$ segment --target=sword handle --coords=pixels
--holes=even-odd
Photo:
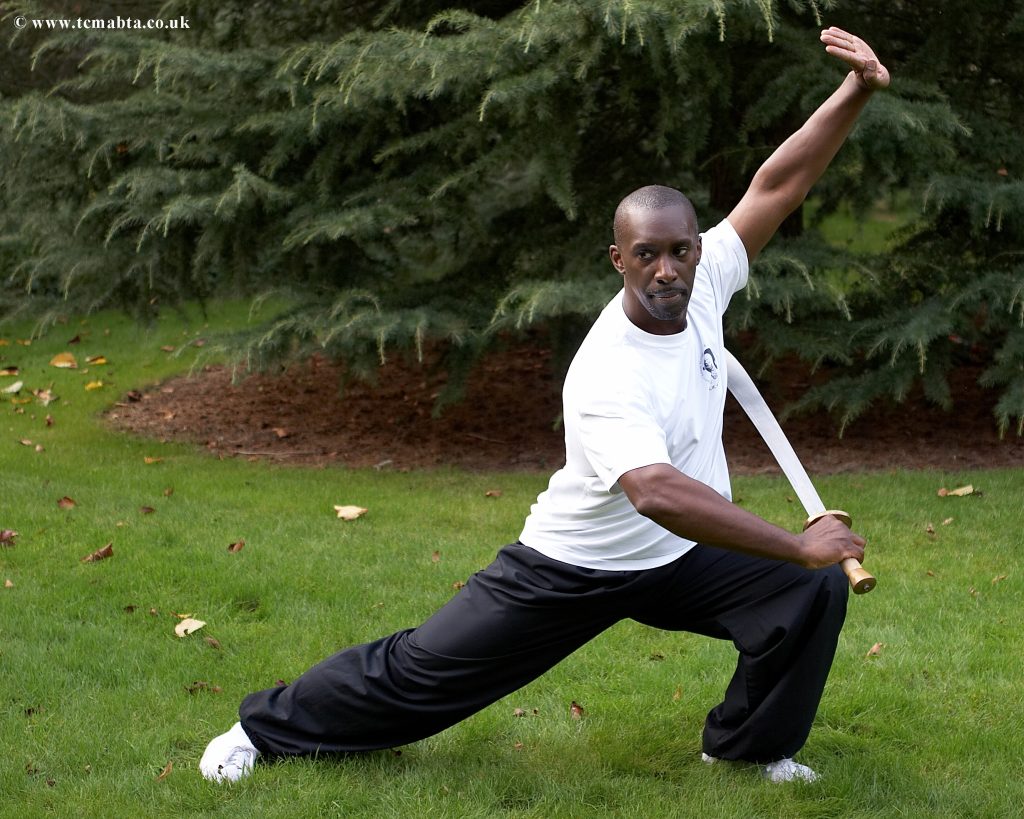
[[[845,558],[840,564],[850,583],[854,594],[864,594],[874,589],[877,584],[876,578],[863,568],[860,562],[854,558]],[[824,516],[833,516],[849,527],[852,522],[852,518],[847,512],[840,510],[826,510],[808,518],[803,527],[804,531]]]
[[[863,594],[872,590],[877,584],[876,578],[863,568],[859,561],[854,558],[847,558],[840,562],[841,567],[847,576],[851,585],[852,589],[855,594]]]

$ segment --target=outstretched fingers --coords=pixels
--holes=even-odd
[[[821,42],[825,44],[827,53],[845,62],[856,74],[866,88],[872,90],[886,88],[890,83],[890,76],[888,71],[878,59],[873,50],[862,39],[839,28],[833,26],[822,31],[820,36]]]

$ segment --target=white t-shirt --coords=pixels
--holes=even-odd
[[[655,336],[636,327],[624,314],[621,290],[602,311],[579,349],[566,376],[563,392],[566,465],[555,473],[526,518],[520,541],[549,557],[581,567],[606,570],[638,570],[668,564],[691,548],[695,542],[679,537],[637,512],[619,485],[618,478],[629,470],[654,464],[669,464],[731,499],[731,489],[722,440],[723,409],[727,392],[722,317],[733,293],[746,285],[748,266],[746,250],[732,226],[725,220],[702,235],[702,251],[687,312],[687,328],[681,333]]]

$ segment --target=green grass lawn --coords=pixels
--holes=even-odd
[[[518,535],[523,515],[548,476],[444,471],[402,474],[336,468],[311,470],[215,458],[187,446],[130,438],[105,430],[97,415],[125,392],[186,369],[199,348],[167,353],[212,332],[201,317],[169,315],[149,329],[106,313],[66,324],[22,347],[25,328],[1,328],[0,367],[18,365],[18,376],[0,376],[0,389],[23,380],[22,398],[47,387],[60,398],[51,404],[0,402],[0,528],[18,532],[13,544],[0,549],[0,815],[13,817],[362,816],[696,817],[1013,816],[1024,806],[1024,691],[1020,515],[1024,470],[956,473],[887,473],[821,478],[819,488],[828,502],[846,507],[870,542],[867,565],[880,578],[877,591],[851,600],[849,619],[815,729],[800,758],[824,776],[814,785],[770,785],[749,771],[701,765],[699,738],[704,715],[722,693],[734,660],[731,646],[622,622],[530,686],[434,738],[401,749],[342,760],[297,760],[264,766],[237,786],[216,786],[200,778],[196,764],[207,741],[234,722],[238,702],[247,692],[289,679],[339,647],[416,624],[456,592],[452,589]],[[736,479],[737,501],[768,518],[796,529],[802,518],[781,478]],[[216,309],[217,329],[245,322],[245,307],[224,304]],[[181,639],[173,632],[180,613],[206,621],[204,629]],[[365,505],[369,513],[353,523],[336,519],[333,504]],[[938,497],[935,490],[970,483],[982,492],[966,497]],[[52,368],[50,358],[68,350],[76,356],[79,370]],[[114,556],[94,563],[80,560],[109,542]],[[580,721],[568,713],[573,699],[586,709]],[[105,355],[107,365],[84,364],[93,355]]]

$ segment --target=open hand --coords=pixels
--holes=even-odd
[[[890,83],[890,73],[877,58],[873,50],[862,39],[834,26],[821,31],[820,39],[826,46],[826,52],[848,64],[859,79],[863,87],[869,90],[885,89]]]

